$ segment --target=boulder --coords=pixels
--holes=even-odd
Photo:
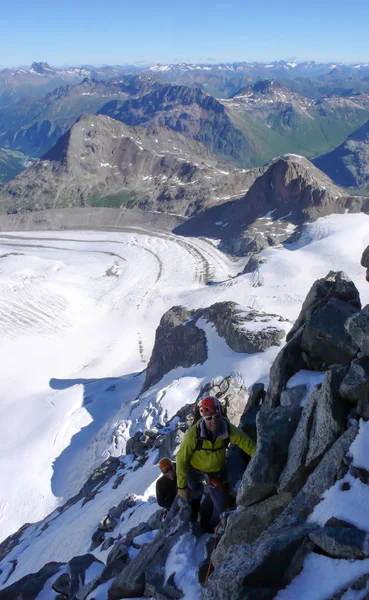
[[[369,245],[364,251],[361,258],[361,265],[365,267],[367,269],[366,274],[366,280],[369,281]]]
[[[68,570],[70,577],[70,596],[73,598],[81,588],[85,587],[85,578],[87,570],[91,567],[92,564],[99,565],[102,571],[104,567],[103,563],[97,559],[91,554],[87,554],[85,555],[77,556],[71,559],[68,563]],[[91,584],[88,583],[89,589]]]
[[[279,477],[286,463],[289,443],[296,429],[301,413],[301,407],[279,407],[259,412],[256,419],[257,427],[257,445],[256,450],[244,474],[237,496],[237,504],[247,506],[271,496],[276,492],[276,488]]]
[[[317,308],[307,321],[303,333],[301,343],[301,349],[310,356],[321,361],[321,370],[335,364],[348,365],[358,352],[358,347],[346,330],[345,325],[348,319],[357,313],[358,309],[350,304],[336,298],[331,298],[324,306]]]
[[[281,340],[285,337],[285,328],[276,324],[286,322],[283,317],[277,315],[264,313],[251,309],[244,309],[234,302],[221,302],[213,305],[203,311],[203,317],[214,324],[218,334],[223,337],[230,348],[236,352],[243,353],[252,353],[264,351],[274,345],[280,345]]]
[[[196,326],[193,318],[196,312],[181,306],[174,306],[163,315],[157,328],[154,346],[150,360],[146,370],[146,377],[143,385],[142,392],[148,390],[151,386],[160,381],[164,375],[177,367],[182,367],[187,368],[195,364],[201,364],[205,362],[207,358],[207,353],[206,336],[204,331]]]
[[[357,345],[363,353],[367,356],[369,356],[369,305],[366,305],[360,312],[356,314],[348,320],[346,324],[346,328],[352,338]]]
[[[291,330],[287,335],[287,341],[291,340],[300,327],[304,325],[311,317],[316,310],[326,304],[330,298],[336,298],[345,303],[349,304],[358,311],[361,309],[361,305],[359,293],[356,287],[352,281],[344,272],[340,271],[336,272],[330,271],[327,276],[314,282],[313,286],[308,293],[301,309],[300,313]]]
[[[323,381],[314,390],[303,409],[301,418],[289,446],[287,462],[278,482],[278,491],[288,491],[295,495],[302,488],[308,476],[316,466],[323,455],[335,441],[345,431],[346,419],[346,412],[344,404],[338,392],[339,387],[345,373],[345,369],[337,369],[327,372]]]
[[[307,385],[302,384],[289,388],[282,391],[280,397],[280,402],[281,406],[300,406],[301,402],[304,398],[307,392]]]
[[[260,536],[286,507],[292,499],[292,495],[288,493],[276,494],[263,501],[253,505],[233,511],[227,518],[225,530],[216,549],[213,553],[213,558],[218,564],[223,560],[229,546],[236,544],[248,544],[257,540]]]
[[[313,543],[330,556],[334,558],[345,559],[363,559],[369,557],[369,535],[367,532],[360,530],[355,527],[325,527],[309,536]]]
[[[264,588],[270,588],[275,591],[284,587],[301,571],[304,558],[313,549],[313,544],[308,537],[310,533],[315,531],[320,527],[306,523],[304,525],[280,532],[272,538],[260,539],[252,544],[243,544],[230,546],[221,562],[214,561],[215,569],[201,595],[201,600],[238,600],[246,597],[243,592],[245,588],[256,591],[259,587]],[[255,600],[259,596],[254,596]]]
[[[341,396],[356,406],[357,415],[365,419],[369,419],[369,359],[367,356],[363,355],[352,361],[348,372],[340,385],[339,392]]]
[[[25,599],[30,600],[35,600],[43,589],[47,581],[58,573],[64,565],[65,563],[51,562],[46,564],[36,573],[32,573],[23,577],[9,586],[2,589],[0,593],[2,600],[21,600]]]
[[[303,332],[303,328],[300,328],[281,350],[278,354],[270,369],[269,384],[265,399],[262,405],[262,410],[277,407],[280,403],[280,395],[282,391],[286,386],[288,380],[297,372],[305,367],[300,348]]]

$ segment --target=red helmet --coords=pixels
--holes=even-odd
[[[169,458],[165,457],[160,460],[158,464],[160,470],[164,473],[168,471],[172,466],[172,462]]]
[[[209,396],[201,400],[199,405],[201,417],[212,416],[216,414],[221,414],[221,406],[219,401],[217,397],[213,396]]]

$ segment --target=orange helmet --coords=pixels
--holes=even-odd
[[[213,396],[209,396],[201,400],[200,405],[199,403],[200,409],[200,413],[202,417],[211,416],[221,413],[221,406],[219,401],[217,397]]]
[[[172,461],[168,458],[165,457],[160,460],[158,464],[160,470],[164,473],[168,471],[172,466]]]

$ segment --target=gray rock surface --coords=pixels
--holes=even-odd
[[[188,505],[182,507],[169,524],[164,523],[154,540],[150,543],[144,545],[138,555],[124,567],[109,589],[108,594],[109,600],[119,600],[123,598],[129,598],[142,596],[147,594],[151,596],[155,593],[163,593],[164,587],[166,582],[165,571],[165,562],[169,552],[178,540],[181,535],[190,532],[191,527],[190,522],[190,506]]]
[[[269,384],[265,400],[262,406],[262,410],[277,407],[280,403],[280,394],[285,387],[288,380],[298,371],[305,367],[300,348],[303,332],[302,326],[289,341],[285,345],[278,354],[270,369]]]
[[[369,281],[369,246],[367,246],[362,255],[361,261],[361,265],[365,267],[367,269],[366,274],[366,280]]]
[[[279,477],[286,463],[289,443],[296,429],[301,413],[301,407],[279,407],[259,412],[257,418],[257,445],[256,450],[243,476],[237,495],[237,504],[247,506],[271,496],[276,492],[276,488]]]
[[[251,309],[247,310],[232,302],[221,302],[213,305],[203,311],[204,318],[213,323],[219,335],[225,339],[229,347],[237,352],[246,353],[260,352],[264,351],[273,345],[279,345],[285,334],[285,328],[276,326],[276,322],[283,323],[287,320],[277,315],[273,315],[261,312]],[[255,331],[255,323],[260,324],[258,330]]]
[[[301,349],[313,358],[318,358],[321,360],[323,369],[331,365],[336,364],[346,365],[350,363],[351,359],[355,357],[358,351],[358,347],[346,330],[345,325],[348,319],[357,313],[358,309],[348,303],[336,298],[331,298],[321,307],[317,308],[307,321],[303,333],[301,343]]]
[[[358,416],[369,419],[369,358],[366,356],[361,356],[352,361],[348,372],[341,383],[339,390],[340,395],[347,400],[355,405]]]
[[[348,320],[346,324],[346,328],[349,333],[360,349],[366,356],[369,356],[369,305],[366,305],[361,311]]]
[[[309,476],[305,484],[302,489],[270,527],[266,531],[262,536],[272,536],[276,534],[280,531],[294,526],[303,524],[314,508],[321,501],[323,493],[333,485],[337,479],[343,476],[340,473],[350,447],[358,432],[358,425],[355,421],[340,437],[326,453],[316,468]]]
[[[354,527],[348,528],[330,527],[326,527],[321,530],[311,534],[309,536],[316,546],[334,558],[345,559],[363,559],[369,557],[369,535],[365,532]]]
[[[201,600],[238,600],[243,597],[242,593],[244,586],[252,588],[264,587],[267,582],[270,587],[279,589],[286,586],[291,580],[302,569],[304,557],[311,551],[312,546],[304,544],[309,533],[315,531],[319,527],[307,523],[301,526],[292,528],[287,531],[280,532],[272,538],[260,539],[252,544],[242,544],[229,547],[221,563],[215,562],[215,570],[209,580],[207,585],[202,591]],[[293,562],[297,554],[298,564],[292,569]],[[305,552],[298,552],[305,545]]]
[[[164,374],[179,366],[187,368],[195,364],[203,364],[207,358],[206,336],[204,331],[196,326],[193,320],[194,311],[190,311],[184,307],[180,306],[175,306],[165,313],[161,319],[156,332],[155,343],[149,363],[146,370],[146,378],[142,390],[144,391],[148,389],[162,378]]]
[[[300,421],[289,445],[287,462],[278,482],[278,491],[289,491],[295,495],[304,484],[307,477],[327,450],[344,431],[346,422],[346,413],[343,402],[338,393],[339,386],[345,373],[341,368],[333,371],[328,370],[322,383],[316,387],[303,409]]]
[[[280,397],[280,406],[300,406],[300,404],[307,392],[307,386],[303,384],[302,385],[298,385],[291,388],[288,388],[282,391]]]
[[[358,310],[361,310],[361,305],[359,293],[355,285],[349,277],[342,271],[331,271],[324,277],[314,282],[304,301],[299,315],[292,328],[287,335],[287,342],[291,339],[300,327],[306,323],[317,309],[323,306],[332,298],[336,298],[352,306]]]
[[[227,551],[228,547],[237,544],[247,544],[252,543],[258,539],[262,533],[266,530],[292,499],[292,495],[288,493],[280,493],[272,496],[261,502],[245,508],[241,507],[236,511],[232,512],[227,519],[225,531],[216,549],[213,553],[212,558],[219,564],[224,558]]]

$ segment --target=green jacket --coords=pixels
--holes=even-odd
[[[224,467],[225,463],[227,447],[226,440],[236,445],[251,456],[254,454],[256,446],[252,439],[242,432],[242,430],[234,426],[225,419],[223,419],[221,429],[214,443],[202,435],[204,424],[201,420],[186,431],[185,435],[179,450],[176,456],[177,474],[177,482],[178,488],[187,488],[187,474],[190,466],[199,471],[206,473],[217,473]],[[196,450],[199,437],[202,441],[202,449]]]

